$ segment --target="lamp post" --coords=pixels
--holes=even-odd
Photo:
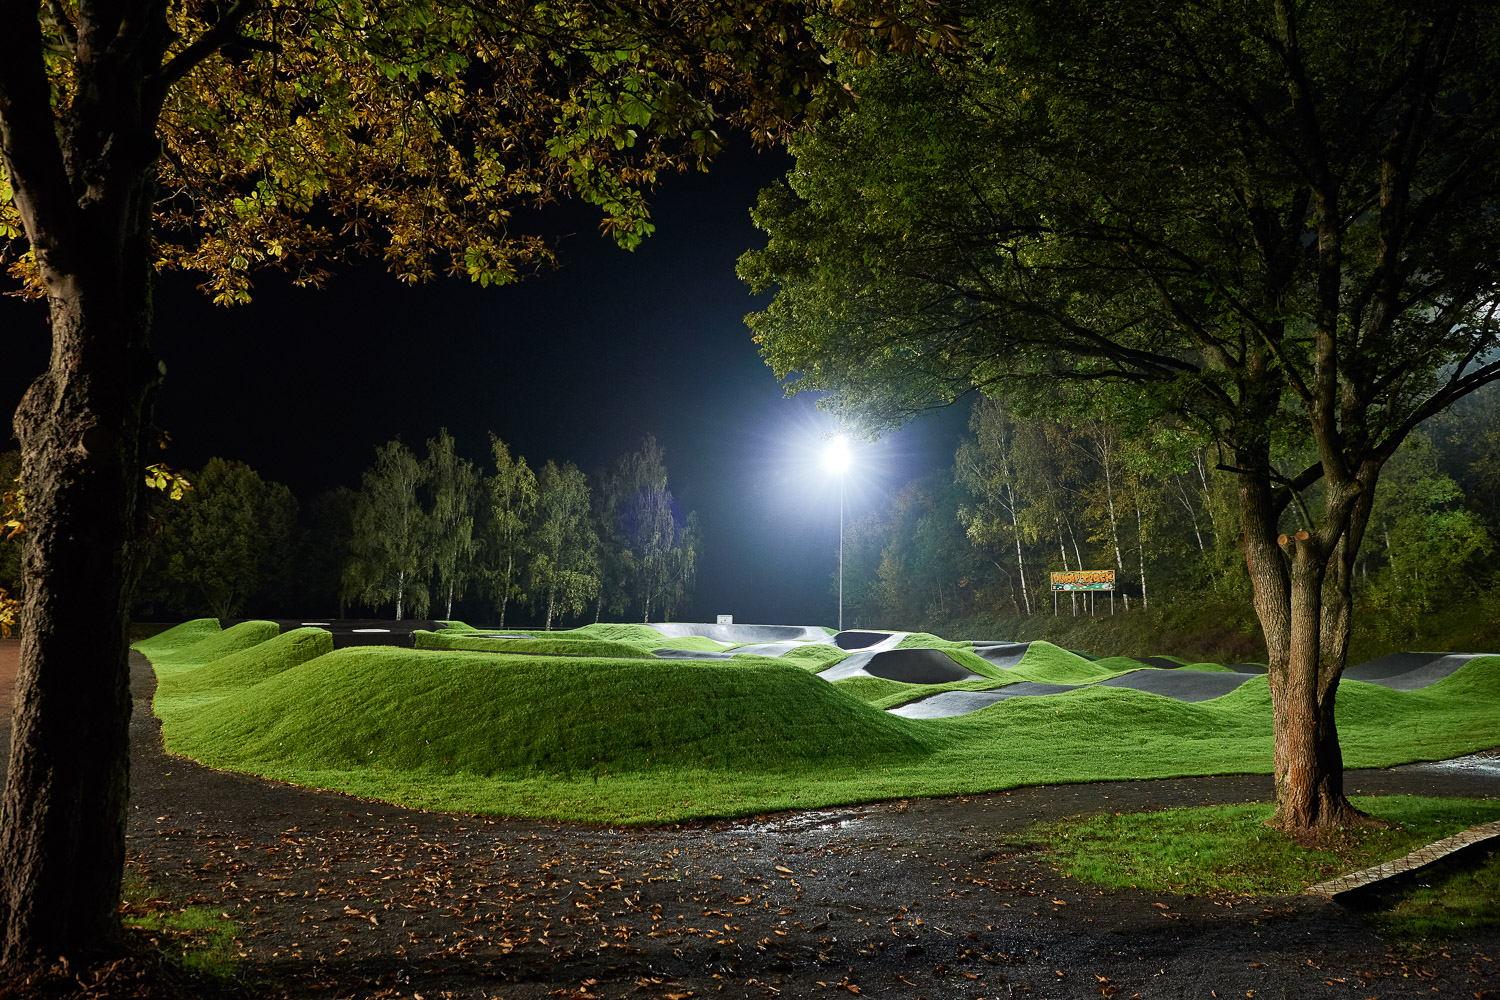
[[[838,630],[843,631],[842,609],[843,595],[843,532],[844,510],[844,474],[850,463],[851,458],[846,437],[840,434],[835,436],[824,453],[824,465],[831,471],[837,472],[839,479],[839,529]]]

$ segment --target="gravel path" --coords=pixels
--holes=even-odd
[[[849,992],[888,997],[1298,997],[1432,996],[1466,998],[1500,996],[1500,932],[1488,932],[1446,957],[1401,958],[1349,909],[1313,897],[1223,900],[1091,889],[1060,876],[1023,836],[1032,821],[1083,813],[1267,799],[1272,785],[1264,775],[1034,788],[984,796],[893,802],[692,827],[618,830],[420,812],[208,769],[162,752],[158,723],[148,708],[155,678],[144,658],[132,653],[133,759],[127,876],[176,901],[209,905],[241,922],[240,948],[250,974],[267,977],[263,996],[456,998],[798,996]],[[1348,773],[1348,788],[1361,792],[1500,796],[1500,768],[1480,761]],[[0,645],[0,690],[9,690],[5,645]]]

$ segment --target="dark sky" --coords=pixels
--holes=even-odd
[[[788,400],[752,343],[742,316],[760,305],[733,273],[736,257],[765,240],[748,219],[757,191],[787,168],[784,155],[737,150],[722,156],[709,172],[668,177],[652,198],[656,234],[631,254],[598,236],[592,211],[564,205],[546,217],[547,226],[565,233],[562,268],[504,288],[483,289],[458,279],[407,289],[377,266],[338,275],[323,292],[293,290],[274,274],[260,278],[252,306],[215,308],[182,277],[170,277],[158,286],[155,346],[170,372],[157,404],[157,423],[173,435],[169,464],[192,469],[214,455],[245,461],[267,478],[287,483],[304,503],[336,484],[356,486],[377,445],[398,435],[417,450],[444,425],[474,461],[486,460],[491,429],[534,465],[570,459],[591,475],[653,433],[664,446],[673,492],[703,520],[705,548],[696,598],[678,617],[711,620],[716,613],[734,613],[736,621],[834,624],[836,609],[829,585],[838,547],[838,481],[823,470],[819,456],[830,424],[807,396]],[[847,517],[872,508],[902,483],[949,462],[966,414],[955,409],[870,445],[859,445],[847,483]],[[0,300],[6,354],[0,381],[0,407],[11,413],[26,383],[45,362],[48,338],[40,306]]]

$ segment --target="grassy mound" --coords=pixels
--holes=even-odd
[[[627,658],[651,658],[651,653],[637,644],[587,637],[544,634],[533,638],[493,638],[464,633],[449,633],[418,630],[413,633],[415,647],[421,649],[478,651],[539,656],[571,656]]]
[[[166,673],[159,682],[158,699],[196,703],[213,700],[253,686],[283,671],[333,651],[332,635],[322,628],[301,627],[201,665],[180,664],[178,671]]]
[[[272,623],[249,623],[199,638],[189,629],[159,648],[157,707],[169,749],[215,765],[420,807],[607,823],[659,822],[914,796],[970,793],[1034,784],[1224,773],[1269,773],[1272,766],[1270,698],[1263,675],[1210,702],[1184,703],[1129,689],[1089,687],[1049,697],[1010,699],[966,716],[912,721],[879,710],[918,691],[995,686],[992,678],[927,688],[867,677],[830,684],[809,672],[826,656],[846,655],[830,647],[808,646],[780,658],[745,656],[719,661],[657,660],[639,654],[637,626],[592,627],[531,640],[484,640],[431,632],[437,642],[550,643],[553,648],[626,647],[626,657],[501,656],[474,651],[362,646],[330,652],[328,633],[308,628],[278,636]],[[1410,693],[1349,681],[1339,695],[1339,725],[1348,766],[1370,767],[1453,756],[1495,745],[1500,694],[1500,656],[1474,660],[1440,683]],[[1004,679],[1086,684],[1120,672],[1040,641]]]
[[[1011,681],[1029,681],[1053,684],[1086,684],[1105,679],[1127,671],[1140,668],[1141,664],[1132,661],[1130,666],[1113,666],[1103,661],[1093,661],[1045,641],[1036,641],[1031,643],[1019,664],[1009,670],[1000,672],[1005,679]]]
[[[159,710],[173,730],[170,748],[180,741],[217,766],[249,767],[296,765],[313,759],[332,767],[428,768],[476,774],[574,773],[606,766],[616,772],[677,767],[796,769],[821,762],[837,764],[906,759],[927,749],[909,726],[796,669],[774,664],[731,668],[687,662],[631,662],[585,659],[568,663],[502,660],[480,654],[414,651],[388,647],[354,647],[284,670],[250,688],[188,713],[158,699]]]
[[[137,641],[131,646],[150,658],[164,657],[222,632],[218,618],[202,618],[185,622],[149,638]]]
[[[197,641],[153,653],[142,650],[151,660],[159,675],[193,669],[230,655],[253,647],[280,635],[280,628],[276,623],[268,621],[247,621],[221,631],[216,631]]]

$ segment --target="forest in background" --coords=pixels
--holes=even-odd
[[[458,610],[502,627],[520,612],[545,629],[565,620],[673,615],[692,595],[700,546],[697,516],[680,509],[669,488],[663,450],[653,437],[590,479],[572,463],[548,460],[537,470],[492,433],[489,465],[482,468],[459,455],[453,437],[443,429],[421,456],[397,439],[379,447],[358,488],[338,487],[303,506],[285,485],[264,479],[245,463],[216,457],[184,476],[190,487],[178,500],[153,491],[148,566],[135,597],[135,620],[175,620],[200,616],[453,618]],[[0,545],[0,586],[19,593],[22,534]],[[18,452],[0,454],[0,481],[10,482],[18,473]]]
[[[569,462],[533,468],[492,434],[490,464],[481,469],[459,455],[445,430],[419,455],[397,440],[380,447],[358,490],[341,486],[306,504],[242,463],[216,458],[186,475],[195,488],[180,501],[156,497],[151,561],[136,604],[138,620],[169,620],[200,615],[469,617],[487,624],[552,626],[604,619],[667,620],[696,613],[691,600],[703,544],[697,517],[674,502],[662,449],[653,438],[590,478]],[[1133,644],[1135,653],[1168,652],[1225,660],[1263,657],[1235,514],[1236,474],[1224,468],[1213,446],[1184,430],[1131,431],[1105,422],[1030,417],[999,400],[980,398],[950,467],[903,485],[877,508],[850,519],[845,530],[844,606],[847,625],[932,631],[955,637],[1045,638],[1082,649]],[[1500,391],[1488,388],[1424,424],[1392,461],[1381,481],[1369,535],[1358,560],[1355,654],[1368,657],[1396,648],[1493,643],[1500,632],[1500,581],[1492,560],[1500,517]],[[1051,571],[1114,568],[1117,595],[1052,595]],[[0,587],[19,593],[19,537],[0,544]],[[0,453],[0,482],[18,474],[17,452]],[[1298,531],[1301,506],[1293,504],[1282,528]]]
[[[1239,483],[1211,442],[1185,429],[1132,430],[1098,420],[1027,417],[1001,400],[981,398],[973,406],[969,430],[948,470],[904,484],[884,507],[858,516],[845,529],[844,621],[871,627],[923,629],[956,638],[1045,638],[1079,648],[1141,653],[1170,652],[1223,661],[1265,657],[1251,598],[1234,493]],[[1490,642],[1500,636],[1500,582],[1491,559],[1500,518],[1500,390],[1479,391],[1423,425],[1392,459],[1380,482],[1369,533],[1357,560],[1355,656],[1372,656],[1394,649]],[[1103,594],[1052,595],[1051,571],[1114,569],[1118,588],[1113,603]],[[1315,487],[1285,514],[1282,530],[1292,534],[1304,526],[1304,510],[1317,508],[1320,487]],[[1304,455],[1282,454],[1286,467],[1297,467]]]

